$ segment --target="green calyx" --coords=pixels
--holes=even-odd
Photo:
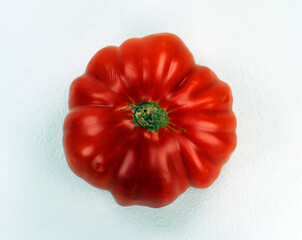
[[[169,119],[166,111],[158,106],[157,103],[149,102],[143,102],[140,104],[135,104],[130,107],[134,110],[133,118],[136,124],[137,125],[149,130],[153,131],[157,133],[160,127],[167,126],[168,126],[168,123]]]

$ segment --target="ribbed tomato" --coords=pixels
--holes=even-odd
[[[220,80],[209,68],[196,65],[193,56],[181,40],[173,34],[164,33],[151,35],[141,38],[133,38],[126,41],[119,47],[111,46],[102,49],[91,59],[84,74],[75,80],[70,87],[69,104],[70,111],[64,122],[64,146],[67,162],[74,173],[95,187],[110,191],[120,205],[143,205],[153,207],[161,207],[172,202],[190,186],[201,188],[209,187],[217,177],[236,146],[236,119],[232,109],[232,95],[229,86]]]

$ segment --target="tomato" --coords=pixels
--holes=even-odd
[[[101,49],[90,61],[84,74],[73,81],[70,88],[69,103],[69,112],[64,123],[64,136],[63,141],[66,158],[69,166],[74,173],[95,187],[110,191],[119,205],[142,205],[152,207],[161,207],[171,203],[189,187],[205,188],[211,185],[236,147],[236,119],[232,109],[232,94],[229,86],[220,80],[209,68],[196,65],[192,55],[180,38],[170,33],[162,33],[127,40],[119,47],[111,46]]]

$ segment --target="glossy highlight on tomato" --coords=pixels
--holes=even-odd
[[[126,41],[119,47],[113,46],[106,47],[97,52],[90,61],[84,74],[72,82],[69,95],[69,112],[64,123],[64,131],[63,144],[68,165],[74,173],[95,187],[110,191],[117,202],[122,206],[137,205],[160,207],[170,204],[189,187],[205,188],[211,185],[219,175],[220,171],[236,147],[236,119],[232,109],[232,95],[230,87],[216,76],[209,68],[197,65],[191,53],[179,37],[169,33],[159,33],[140,38],[133,38]]]

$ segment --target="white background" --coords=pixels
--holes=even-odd
[[[224,1],[195,1],[135,0],[131,1],[55,0],[12,0],[0,2],[0,194],[0,240],[28,239],[59,240],[95,239],[102,240],[129,239],[133,240],[258,239],[301,239],[302,159],[301,125],[302,121],[301,72],[302,66],[301,1],[288,0]],[[194,55],[197,63],[212,68],[220,78],[230,84],[234,97],[234,110],[238,119],[238,147],[216,182],[208,189],[190,189],[169,206],[159,209],[143,207],[121,207],[115,203],[110,193],[96,189],[75,176],[69,169],[64,158],[62,143],[62,124],[67,112],[68,89],[72,80],[83,73],[88,62],[95,52],[108,45],[118,45],[130,37],[139,37],[158,32],[172,32],[182,38]]]

